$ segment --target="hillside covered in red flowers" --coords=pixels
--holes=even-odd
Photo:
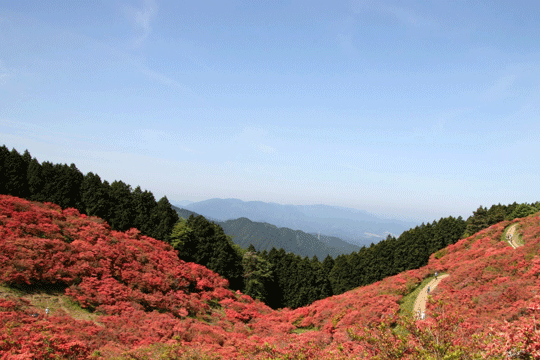
[[[427,266],[387,278],[379,282],[319,301],[300,309],[275,311],[248,296],[229,290],[227,280],[202,266],[182,261],[170,245],[140,234],[135,228],[124,232],[113,231],[107,223],[96,217],[88,217],[73,209],[62,210],[59,206],[48,203],[42,204],[2,195],[0,201],[0,283],[6,291],[0,290],[0,355],[2,359],[49,358],[100,358],[245,359],[434,358],[464,359],[469,358],[540,358],[540,337],[538,320],[540,280],[540,218],[538,214],[497,224],[433,254]],[[436,271],[449,274],[432,295],[427,320],[415,321],[400,306],[404,298]],[[45,293],[67,297],[90,315],[84,319],[76,318],[68,311],[56,309],[49,314],[22,294]],[[504,240],[504,229],[516,222],[524,245],[514,250]]]

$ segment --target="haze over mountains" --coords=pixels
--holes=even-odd
[[[225,221],[243,217],[256,222],[265,222],[280,227],[285,227],[295,230],[301,230],[308,233],[338,237],[343,240],[356,245],[368,245],[373,242],[377,242],[390,234],[398,236],[404,231],[419,224],[412,222],[407,222],[394,219],[386,219],[378,217],[365,211],[355,209],[325,205],[285,205],[274,203],[267,203],[260,201],[250,201],[246,202],[238,199],[223,199],[215,198],[180,206],[185,209],[190,210],[209,218]],[[177,202],[178,206],[184,202]]]
[[[325,258],[329,255],[335,258],[339,255],[344,254],[349,254],[360,249],[360,247],[335,237],[330,237],[325,235],[311,234],[299,230],[295,230],[285,227],[280,227],[264,222],[255,222],[245,217],[224,221],[220,221],[211,217],[207,217],[207,220],[212,221],[221,227],[226,234],[232,237],[233,242],[243,248],[247,248],[252,244],[258,252],[265,250],[269,251],[273,248],[280,249],[302,256],[306,256],[310,258],[314,256],[321,260]],[[173,206],[173,209],[177,212],[180,217],[187,219],[190,215],[199,216],[200,214],[189,210]]]

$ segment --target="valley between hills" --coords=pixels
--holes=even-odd
[[[143,235],[136,228],[125,232],[112,230],[105,221],[48,203],[44,204],[4,195],[0,199],[0,265],[2,269],[0,295],[0,348],[4,358],[175,359],[327,359],[374,358],[435,359],[440,358],[473,359],[539,358],[540,334],[538,330],[540,256],[540,217],[538,213],[510,221],[502,221],[456,242],[431,255],[427,265],[294,309],[273,310],[261,302],[239,292],[230,291],[227,280],[203,266],[182,261],[170,245]],[[407,307],[407,298],[422,288],[435,272],[449,274],[431,293],[426,304],[426,320],[414,320],[412,307]],[[521,245],[514,249],[505,239],[508,228],[519,234]]]
[[[481,206],[467,219],[448,217],[406,230],[397,237],[390,236],[375,244],[327,255],[322,262],[316,255],[301,253],[310,247],[328,252],[308,233],[241,218],[230,222],[211,221],[189,210],[174,208],[165,196],[157,202],[152,193],[119,181],[109,182],[92,173],[82,174],[75,165],[40,163],[26,151],[23,155],[4,146],[0,150],[0,215],[0,352],[2,359],[424,359],[539,359],[540,263],[540,203]],[[223,230],[232,224],[244,234],[242,245]],[[273,233],[274,242],[254,242]],[[425,318],[417,320],[416,311],[424,310]],[[341,239],[329,239],[340,245]]]

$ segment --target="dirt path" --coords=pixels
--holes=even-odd
[[[518,234],[516,233],[517,227],[518,224],[513,224],[515,225],[510,226],[507,231],[506,233],[506,237],[510,245],[515,249],[521,245],[516,242],[516,241]]]
[[[97,320],[97,315],[93,314],[73,303],[67,296],[60,294],[34,293],[26,293],[22,291],[16,291],[4,286],[0,286],[0,298],[8,299],[13,298],[18,299],[16,298],[24,299],[30,302],[30,306],[38,313],[45,314],[45,309],[49,307],[50,314],[53,315],[59,312],[64,312],[73,319],[78,320],[93,321],[97,326],[102,326]]]
[[[420,310],[420,313],[425,313],[426,304],[428,295],[427,290],[429,286],[430,290],[430,294],[437,287],[441,280],[449,276],[448,274],[443,274],[445,275],[439,275],[437,279],[434,279],[429,282],[428,285],[423,288],[420,292],[416,299],[414,306],[413,314],[416,315]]]

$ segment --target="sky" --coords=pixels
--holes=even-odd
[[[329,1],[118,1],[15,1],[0,2],[0,142],[23,153],[26,149],[41,162],[74,163],[85,174],[91,171],[110,182],[117,180],[152,191],[156,198],[166,195],[170,201],[233,198],[290,204],[325,204],[362,209],[382,216],[426,222],[452,215],[467,217],[480,206],[538,201],[540,170],[540,1],[385,0]]]

